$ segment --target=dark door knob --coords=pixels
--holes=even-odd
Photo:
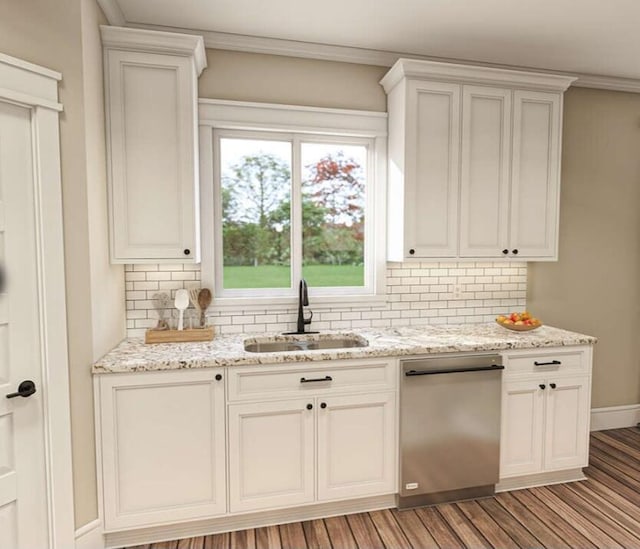
[[[415,253],[415,249],[410,249],[409,252],[410,255],[414,255]]]
[[[551,389],[555,389],[556,388],[556,384],[554,383],[550,383],[550,385]]]
[[[545,384],[541,384],[539,385],[540,389],[544,390],[546,387],[546,385]]]
[[[327,405],[324,401],[323,404],[322,402],[320,406],[323,410],[324,409],[328,406]]]
[[[215,379],[218,381],[222,380],[222,375],[220,374],[216,374]]]
[[[507,249],[503,249],[502,252],[505,256],[506,255],[509,253],[509,250]]]
[[[190,255],[190,249],[184,249],[184,255],[188,255],[186,256]]]
[[[7,394],[5,398],[25,397],[25,398],[30,396],[36,392],[36,386],[34,382],[30,380],[26,380],[21,382],[18,388],[18,391],[13,393]]]
[[[310,410],[314,407],[313,406],[312,404],[307,404],[306,408],[308,409],[306,410]]]
[[[516,255],[518,254],[518,249],[513,249],[512,252],[515,256]]]

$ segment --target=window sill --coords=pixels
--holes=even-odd
[[[210,310],[226,314],[260,310],[268,311],[285,310],[292,310],[298,308],[298,299],[293,297],[262,298],[247,297],[249,298],[220,298],[214,299]],[[309,308],[313,310],[322,310],[352,308],[362,307],[384,309],[388,300],[386,295],[345,295],[341,296],[309,296]]]

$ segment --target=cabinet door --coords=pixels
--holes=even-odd
[[[395,489],[396,467],[395,406],[395,397],[393,393],[341,397],[322,397],[318,399],[318,500],[329,500],[358,497],[368,495],[393,493]]]
[[[477,86],[463,86],[463,100],[460,220],[460,257],[503,257],[502,251],[508,244],[508,226],[511,113],[511,90]]]
[[[514,94],[514,113],[513,136],[510,242],[511,251],[518,250],[517,257],[534,258],[554,258],[557,254],[557,242],[560,164],[559,159],[561,123],[561,94],[518,90]]]
[[[139,527],[224,514],[226,510],[225,469],[225,409],[224,382],[214,380],[215,370],[106,375],[99,378],[99,419],[101,442],[105,530],[110,531],[133,527]]]
[[[198,262],[199,245],[197,241],[198,219],[197,170],[198,158],[197,154],[196,81],[191,59],[178,56],[107,50],[105,59],[109,169],[111,253],[113,263],[159,260]]]
[[[590,401],[590,379],[587,375],[578,377],[550,377],[547,392],[545,442],[545,470],[553,470],[583,467],[588,466]]]
[[[313,398],[287,401],[229,405],[229,474],[230,510],[234,512],[283,507],[312,502],[314,498],[314,410],[306,408],[313,403]]]
[[[501,454],[500,478],[503,478],[541,472],[543,465],[543,434],[544,398],[546,389],[541,389],[539,385],[545,382],[541,380],[531,379],[522,381],[503,381],[502,409]]]
[[[410,81],[408,85],[407,131],[405,169],[405,215],[406,247],[405,254],[407,258],[430,257],[455,257],[457,253],[457,235],[458,215],[460,86],[455,84]]]

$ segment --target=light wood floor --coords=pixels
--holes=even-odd
[[[591,435],[590,466],[586,471],[588,481],[503,493],[491,498],[406,511],[388,510],[254,529],[142,546],[146,549],[330,549],[370,549],[487,548],[491,547],[508,548],[640,548],[640,430],[632,428],[598,432]]]

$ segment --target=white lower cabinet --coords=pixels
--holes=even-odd
[[[546,351],[542,356],[518,355],[506,358],[503,383],[501,452],[500,479],[582,468],[588,465],[591,376],[591,349],[586,349],[581,352],[563,350],[558,352]],[[537,372],[531,374],[531,368],[539,368]]]
[[[230,511],[234,512],[291,506],[312,502],[314,498],[314,467],[315,447],[313,399],[298,399],[285,401],[233,404],[229,406],[229,455]]]
[[[111,531],[221,515],[226,512],[225,451],[225,398],[222,370],[148,372],[99,376],[96,380],[96,402],[99,413],[99,452],[102,462],[102,484],[105,531]]]
[[[323,501],[352,498],[377,494],[391,493],[395,491],[396,468],[395,463],[396,448],[395,425],[395,395],[391,393],[360,395],[333,397],[325,397],[316,400],[320,403],[317,413],[317,449],[318,499]]]

